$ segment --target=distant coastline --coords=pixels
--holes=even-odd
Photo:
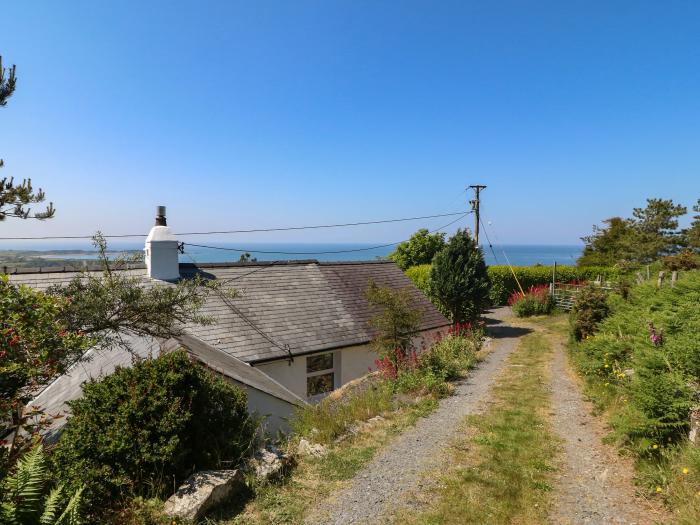
[[[180,256],[180,262],[208,263],[213,262],[237,262],[243,253],[248,252],[250,257],[261,261],[313,259],[324,261],[348,261],[384,259],[393,251],[394,246],[377,248],[375,244],[363,243],[344,244],[322,243],[226,243],[210,241],[211,245],[226,248],[226,251],[185,245],[185,253]],[[515,266],[550,265],[556,262],[563,265],[575,265],[577,258],[582,254],[582,245],[505,245],[492,247],[482,246],[487,265],[506,264],[506,261]],[[98,256],[96,250],[67,247],[41,249],[37,245],[28,250],[14,249],[0,249],[0,266],[15,267],[33,267],[80,266],[86,261],[95,260]],[[117,246],[113,246],[108,255],[113,258],[119,255],[142,253],[139,245],[132,244]]]

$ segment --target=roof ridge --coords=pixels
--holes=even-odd
[[[333,261],[320,261],[316,259],[300,259],[296,260],[252,261],[209,262],[205,263],[180,262],[179,267],[183,269],[206,268],[236,268],[303,265],[313,264],[323,266],[337,266],[383,264],[395,264],[394,261],[388,260]],[[11,275],[44,274],[75,273],[84,271],[95,272],[102,271],[102,266],[92,261],[81,267],[72,265],[39,267],[32,267],[0,266],[0,273]],[[130,263],[124,267],[113,269],[117,271],[146,269],[146,265],[142,263]]]
[[[355,265],[378,264],[395,264],[395,261],[389,260],[379,259],[381,260],[369,260],[347,261],[321,261],[317,263],[320,265],[326,266],[341,265]]]

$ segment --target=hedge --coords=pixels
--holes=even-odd
[[[488,266],[488,273],[491,280],[490,298],[493,305],[505,305],[509,295],[519,289],[511,271],[508,266]],[[585,267],[563,266],[557,265],[557,281],[561,282],[582,281],[589,281],[594,280],[600,276],[605,280],[617,280],[620,276],[620,272],[617,268],[603,267]],[[550,283],[552,279],[553,266],[532,266],[528,267],[512,267],[522,287],[526,290],[532,286]],[[414,283],[420,289],[429,296],[429,290],[430,264],[411,267],[405,273]]]
[[[490,266],[488,270],[492,285],[490,296],[493,305],[505,305],[509,295],[519,289],[513,274],[508,266]],[[590,281],[597,279],[600,275],[604,280],[617,280],[620,275],[618,269],[607,267],[585,267],[563,266],[557,265],[557,282]],[[532,286],[551,283],[553,266],[532,266],[530,267],[512,267],[521,286],[526,290]]]

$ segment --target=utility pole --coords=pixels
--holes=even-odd
[[[475,215],[475,227],[474,231],[475,235],[475,241],[478,247],[479,243],[479,237],[480,215],[480,191],[487,188],[485,185],[471,185],[468,187],[475,191],[475,199],[470,201],[470,203],[472,206],[472,210]]]

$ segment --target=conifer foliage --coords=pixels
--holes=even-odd
[[[449,240],[445,248],[435,255],[431,269],[430,284],[430,295],[436,299],[454,323],[472,322],[478,319],[481,312],[489,303],[489,295],[490,283],[482,251],[466,230],[459,229]]]
[[[41,220],[53,217],[55,213],[53,203],[49,203],[44,211],[32,213],[31,204],[42,203],[45,199],[45,194],[40,188],[35,191],[32,185],[31,179],[26,179],[19,183],[15,183],[13,178],[0,178],[0,222],[9,217],[24,219],[32,218]],[[0,55],[0,107],[6,106],[7,100],[14,92],[16,88],[16,67],[4,68],[2,64],[2,59]],[[0,168],[4,167],[4,162],[0,158]]]

